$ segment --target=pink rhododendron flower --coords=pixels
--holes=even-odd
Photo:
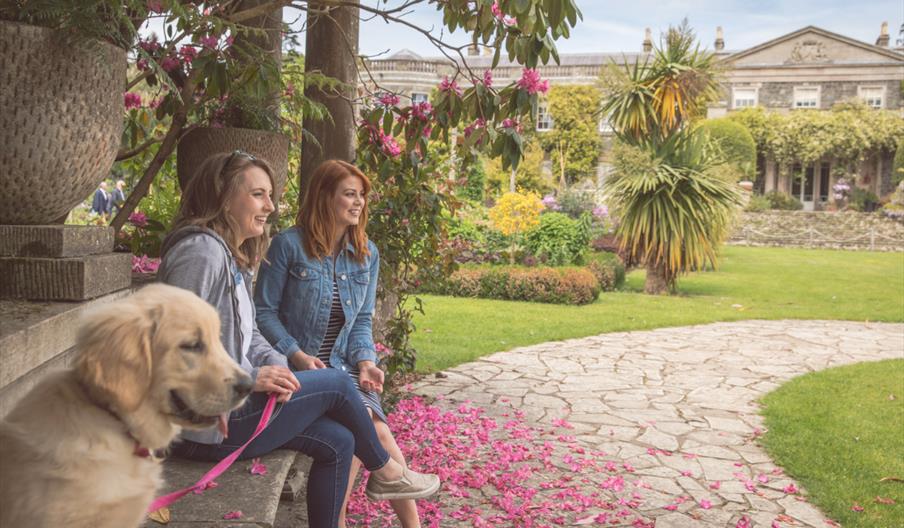
[[[790,483],[782,490],[787,494],[795,494],[798,492],[798,488],[796,487],[794,483]]]
[[[141,71],[145,71],[149,69],[149,63],[147,59],[141,58],[136,63],[136,67]]]
[[[439,86],[439,90],[445,92],[453,92],[460,97],[462,95],[462,91],[458,85],[455,79],[450,80],[447,75],[446,77],[444,77]]]
[[[130,92],[125,92],[124,95],[124,105],[126,110],[136,109],[142,107],[142,100],[141,95],[136,93]]]
[[[769,479],[767,475],[763,474],[760,474],[756,477],[759,482],[764,484],[769,482]]]
[[[182,59],[185,64],[191,64],[192,60],[197,56],[198,52],[196,48],[190,45],[182,45],[179,51],[179,55]]]
[[[433,111],[432,105],[428,102],[420,102],[418,103],[414,103],[411,108],[411,113],[413,117],[422,121],[428,121],[430,118]]]
[[[137,227],[145,227],[147,224],[147,217],[143,212],[135,211],[129,215],[128,220],[129,222]]]
[[[701,508],[707,510],[711,508],[713,504],[708,500],[704,499],[699,502]]]
[[[499,5],[498,1],[494,1],[494,2],[491,7],[492,14],[498,19],[502,19],[504,15]]]
[[[132,255],[132,272],[141,274],[154,273],[158,270],[160,263],[160,258],[150,258],[145,255],[140,256]]]
[[[249,472],[253,475],[266,475],[268,470],[265,464],[261,463],[260,458],[253,458],[251,464],[249,468]]]
[[[735,526],[735,528],[752,528],[752,524],[750,518],[746,517],[748,516],[744,516],[740,519],[739,519]]]
[[[513,17],[506,16],[503,20],[503,23],[507,26],[511,27],[512,26],[517,25],[517,18]]]
[[[378,102],[384,106],[389,107],[399,105],[400,99],[397,95],[390,93],[383,93],[377,97]]]
[[[225,514],[224,513],[223,519],[226,520],[233,520],[242,518],[243,514],[241,511],[231,511]]]
[[[200,44],[204,47],[210,49],[216,49],[219,41],[218,37],[207,35],[209,36],[204,36],[199,39]]]
[[[139,47],[146,52],[150,54],[160,49],[161,45],[157,39],[156,35],[152,35],[152,36],[145,40],[139,42]]]
[[[547,93],[549,86],[549,80],[541,80],[539,72],[535,69],[527,68],[523,68],[522,77],[517,82],[518,87],[527,91],[531,95],[538,93]]]
[[[400,155],[402,150],[394,138],[390,135],[384,134],[380,129],[379,134],[380,141],[382,145],[382,151],[386,154],[392,157],[396,157]]]
[[[160,61],[160,65],[163,70],[167,72],[170,72],[174,71],[180,67],[180,63],[178,59],[174,56],[167,56]]]
[[[289,98],[290,98],[294,97],[295,93],[295,88],[293,84],[294,83],[288,82],[284,91],[284,95]]]
[[[488,69],[484,71],[482,81],[485,87],[489,88],[491,87],[493,82],[492,71]]]

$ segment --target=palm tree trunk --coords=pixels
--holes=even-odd
[[[644,290],[645,294],[660,295],[666,295],[670,293],[670,289],[669,284],[665,270],[664,265],[659,265],[652,263],[647,263],[646,268],[646,276]]]

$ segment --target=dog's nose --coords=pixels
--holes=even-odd
[[[247,396],[252,391],[253,385],[253,379],[248,375],[244,373],[237,377],[236,381],[233,386],[233,388],[237,396],[242,397]]]

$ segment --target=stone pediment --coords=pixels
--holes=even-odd
[[[749,66],[795,66],[843,64],[904,64],[904,55],[887,49],[862,42],[812,26],[808,27],[772,40],[757,46],[731,55],[725,58],[734,68]]]

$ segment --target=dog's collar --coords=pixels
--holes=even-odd
[[[108,406],[94,400],[80,379],[77,382],[87,399],[97,407],[105,411],[117,421],[121,423],[124,427],[123,434],[133,441],[134,444],[133,455],[140,458],[158,459],[163,457],[157,452],[142,446],[140,442],[131,432],[126,422]]]

